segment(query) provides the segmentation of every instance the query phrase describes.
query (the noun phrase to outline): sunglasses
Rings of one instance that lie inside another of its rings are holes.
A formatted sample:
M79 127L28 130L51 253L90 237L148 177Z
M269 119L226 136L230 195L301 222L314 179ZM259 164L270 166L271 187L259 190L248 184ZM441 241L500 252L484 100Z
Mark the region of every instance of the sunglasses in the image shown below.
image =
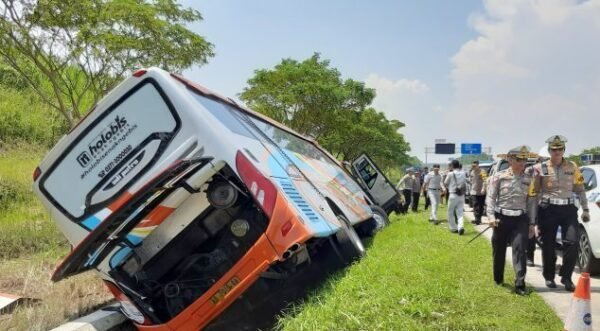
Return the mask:
M555 149L551 149L551 151L556 152L564 151L564 148L559 148Z

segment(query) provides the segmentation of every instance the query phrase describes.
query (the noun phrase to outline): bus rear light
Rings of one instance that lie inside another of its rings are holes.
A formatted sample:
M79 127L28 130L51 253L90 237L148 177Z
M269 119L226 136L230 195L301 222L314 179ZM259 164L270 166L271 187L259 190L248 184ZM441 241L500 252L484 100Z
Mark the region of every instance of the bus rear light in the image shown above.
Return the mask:
M292 227L292 222L288 220L286 223L285 222L281 228L281 232L283 237L284 237L288 234Z
M144 75L145 73L146 75L147 70L143 69L139 69L139 70L134 71L132 75L132 76L136 77L140 77Z
M270 219L273 213L274 208L277 195L277 190L274 184L260 172L244 154L239 150L236 155L236 168L242 180L267 216Z
M38 179L41 174L41 169L38 167L37 166L33 173L33 180L34 182Z

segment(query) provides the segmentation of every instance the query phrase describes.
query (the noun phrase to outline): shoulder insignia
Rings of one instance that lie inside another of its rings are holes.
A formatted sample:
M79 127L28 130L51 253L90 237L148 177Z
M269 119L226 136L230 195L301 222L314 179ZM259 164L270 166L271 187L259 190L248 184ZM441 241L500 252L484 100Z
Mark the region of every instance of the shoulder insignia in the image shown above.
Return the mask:
M584 183L584 179L582 174L577 167L576 169L575 167L574 180L574 184L577 185L583 185Z

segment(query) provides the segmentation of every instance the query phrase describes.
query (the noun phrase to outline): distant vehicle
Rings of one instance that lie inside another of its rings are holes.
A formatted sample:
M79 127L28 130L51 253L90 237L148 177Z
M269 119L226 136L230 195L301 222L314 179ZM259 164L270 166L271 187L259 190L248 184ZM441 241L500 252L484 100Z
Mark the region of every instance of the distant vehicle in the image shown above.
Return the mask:
M590 221L586 223L581 221L581 207L579 210L579 217L578 217L581 233L579 244L579 249L578 264L581 270L590 272L592 274L600 274L600 188L598 184L600 177L600 164L595 164L591 165L583 165L580 169L584 178L584 185L589 206L590 217Z
M315 142L268 118L236 104L178 75L154 68L137 71L111 91L79 124L60 140L44 158L34 173L35 192L74 248L54 273L51 280L56 281L94 268L121 305L121 310L141 330L200 330L209 323L257 282L267 295L273 283L299 271L326 248L331 248L346 264L364 255L364 247L354 228L375 228L377 221L362 189L332 156Z
M363 153L349 164L346 164L346 169L348 169L357 182L365 192L367 196L375 217L378 221L378 229L384 227L388 222L388 215L394 212L400 212L401 206L401 195L390 180L385 175L368 155Z

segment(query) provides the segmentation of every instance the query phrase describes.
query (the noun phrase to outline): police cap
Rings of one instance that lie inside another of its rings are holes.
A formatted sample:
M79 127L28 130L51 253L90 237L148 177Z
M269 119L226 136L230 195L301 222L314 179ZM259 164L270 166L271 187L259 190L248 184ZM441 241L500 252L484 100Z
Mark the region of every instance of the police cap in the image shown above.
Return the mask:
M527 159L529 155L530 149L528 146L524 145L520 145L518 146L513 148L508 151L508 156L514 157L520 159Z
M550 137L544 142L548 143L548 148L551 149L563 149L565 148L565 144L567 140L564 136L560 135L554 135Z

